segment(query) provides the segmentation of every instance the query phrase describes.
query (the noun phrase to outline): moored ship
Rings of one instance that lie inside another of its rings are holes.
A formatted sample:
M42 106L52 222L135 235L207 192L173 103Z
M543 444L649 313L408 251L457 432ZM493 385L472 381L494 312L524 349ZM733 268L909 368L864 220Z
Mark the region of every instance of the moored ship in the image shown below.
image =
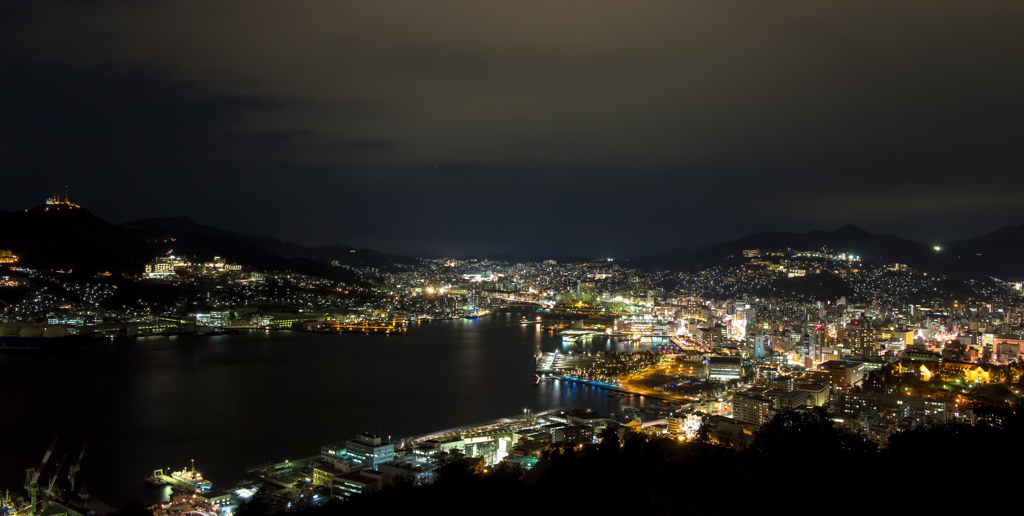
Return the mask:
M201 474L195 470L194 461L192 467L193 468L172 472L171 477L179 482L184 483L195 488L196 489L205 492L209 491L212 487L212 482L203 478Z

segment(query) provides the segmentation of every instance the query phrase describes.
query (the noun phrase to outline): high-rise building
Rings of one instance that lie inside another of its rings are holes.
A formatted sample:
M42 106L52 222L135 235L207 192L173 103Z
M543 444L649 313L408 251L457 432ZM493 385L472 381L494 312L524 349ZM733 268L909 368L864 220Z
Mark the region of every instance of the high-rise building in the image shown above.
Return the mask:
M769 399L763 397L763 392L758 392L755 388L741 393L734 394L732 399L733 411L733 416L736 420L753 424L762 425L771 420L775 413L773 402Z

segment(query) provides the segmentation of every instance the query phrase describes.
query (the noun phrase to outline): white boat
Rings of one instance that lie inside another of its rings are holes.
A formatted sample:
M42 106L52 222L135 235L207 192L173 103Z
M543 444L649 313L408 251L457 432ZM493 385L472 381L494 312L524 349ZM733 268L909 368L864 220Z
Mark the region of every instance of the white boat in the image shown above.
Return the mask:
M199 472L194 469L194 460L191 470L187 469L176 471L171 474L171 477L178 481L189 485L203 492L209 491L212 487L212 482L205 480Z

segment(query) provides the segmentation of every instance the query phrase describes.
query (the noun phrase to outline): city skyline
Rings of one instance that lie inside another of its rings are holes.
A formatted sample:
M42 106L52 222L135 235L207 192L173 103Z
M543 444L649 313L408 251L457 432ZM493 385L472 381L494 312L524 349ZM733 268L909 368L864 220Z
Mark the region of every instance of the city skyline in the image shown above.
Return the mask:
M849 224L927 244L955 240L1024 222L1015 196L1024 186L1020 173L1024 74L1016 35L1024 8L1016 3L845 3L811 7L795 2L726 5L597 3L582 11L567 3L484 6L470 3L371 5L250 3L244 8L183 2L139 5L11 3L1 7L3 103L0 144L6 171L0 209L22 211L69 185L72 199L110 222L187 215L201 223L242 233L271 235L306 245L341 244L411 255L539 254L635 257L668 249L728 241L754 232L831 230Z
M15 0L0 3L0 372L7 381L0 393L0 515L61 516L400 513L427 508L511 514L558 506L578 511L736 514L887 510L896 502L918 510L1010 512L1012 494L960 474L949 457L973 467L995 445L1014 442L1024 425L1024 209L1024 96L1024 2L939 0L806 2L611 0L492 3L464 0L366 2ZM882 480L881 496L852 502L833 480ZM918 465L894 483L888 481L896 465Z

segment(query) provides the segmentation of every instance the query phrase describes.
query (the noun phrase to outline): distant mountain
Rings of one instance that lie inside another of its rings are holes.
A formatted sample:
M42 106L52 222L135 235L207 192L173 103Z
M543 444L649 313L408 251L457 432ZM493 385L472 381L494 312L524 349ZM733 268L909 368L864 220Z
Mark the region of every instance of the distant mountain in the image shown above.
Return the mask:
M956 270L983 271L987 274L1009 281L1019 281L1024 279L1024 225L1006 226L985 235L967 240L955 241L942 244L941 254L945 256Z
M490 261L516 263L541 263L545 261L552 260L559 264L576 263L584 263L597 262L606 260L605 258L576 255L527 255L511 253L489 253L479 257Z
M170 218L152 218L129 222L126 226L145 228L152 231L161 231L180 236L188 236L187 241L210 238L227 240L242 243L279 258L305 260L327 264L337 261L340 265L369 266L382 266L392 263L412 264L418 262L414 257L390 255L369 249L357 249L349 245L339 245L309 247L284 241L273 237L260 235L245 235L200 224L187 217L172 217Z
M342 268L332 266L332 261L344 265L384 267L396 263L413 264L416 259L342 245L308 247L267 236L246 235L201 224L187 217L153 218L117 225L102 220L85 209L65 204L48 204L20 212L0 211L0 248L14 251L25 266L43 269L72 269L77 273L92 275L99 271L139 273L145 263L168 252L205 259L221 256L233 263L269 270L288 270L327 277L350 277ZM848 224L834 231L812 231L804 234L775 232L756 233L730 242L692 248L676 248L659 256L630 260L627 265L685 271L697 271L718 265L731 265L746 262L742 252L747 249L820 251L858 255L864 262L887 263L904 263L916 269L960 276L990 275L1006 280L1024 280L1024 225L1004 227L979 237L942 244L940 250L891 235L873 234ZM552 258L561 263L591 260L583 257L532 257L534 262ZM519 260L523 257L491 255L491 259Z
M179 234L186 233L195 235L225 237L236 237L241 235L234 232L200 224L189 217L185 216L180 216L176 217L156 218L143 219L125 223L124 226L150 229L156 231L175 233Z
M9 249L19 256L19 264L38 269L71 269L77 274L91 275L101 271L134 274L140 273L145 263L168 252L204 259L220 256L231 262L266 270L288 270L330 278L345 279L352 277L350 272L331 266L332 259L344 264L384 266L390 263L408 263L415 260L408 257L394 257L371 250L356 250L349 246L325 246L310 248L285 243L269 237L248 236L200 224L187 217L141 220L122 225L115 225L98 218L86 209L67 204L47 204L19 212L0 211L0 249ZM293 252L281 253L283 249Z
M709 243L696 246L680 246L668 249L658 254L658 256L667 256L682 257L694 254L712 247L717 244Z
M154 251L152 243L157 237L145 231L118 226L97 218L87 210L66 205L44 205L21 212L0 211L0 249L9 249L19 256L19 264L42 269L70 269L94 274L99 271L126 272L140 272L138 264L152 258Z
M159 236L161 255L168 253L181 256L192 256L202 260L209 260L216 256L223 257L231 263L237 263L267 270L280 270L294 268L302 264L290 263L288 259L268 251L247 241L236 233L199 224L186 217L175 217L168 219L147 219L126 223L124 227L145 233Z
M856 226L848 224L833 231L812 231L805 233L783 232L758 232L734 241L716 245L680 258L654 257L633 261L631 265L637 265L695 271L718 265L732 265L748 261L742 254L744 250L758 249L762 251L788 250L803 251L825 251L829 254L845 253L859 256L862 261L881 263L906 263L912 267L926 270L945 268L943 257L929 246L912 242L889 234L872 234Z

